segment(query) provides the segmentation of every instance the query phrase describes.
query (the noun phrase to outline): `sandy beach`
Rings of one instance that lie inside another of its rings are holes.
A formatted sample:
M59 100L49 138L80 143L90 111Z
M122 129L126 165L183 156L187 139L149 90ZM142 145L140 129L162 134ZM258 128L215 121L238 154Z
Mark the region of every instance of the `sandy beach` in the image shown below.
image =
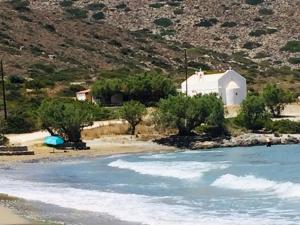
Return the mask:
M38 132L31 134L26 134L23 139L16 135L16 138L12 138L11 144L16 145L20 144L20 142L27 145L29 149L34 151L36 155L14 156L0 156L0 165L4 166L17 163L33 163L43 161L53 161L68 160L73 158L90 157L98 157L110 155L149 152L154 152L173 151L175 148L157 144L151 141L143 141L131 136L126 135L122 136L112 136L91 140L84 140L91 149L78 151L70 150L65 151L61 150L54 150L42 144L42 138L48 133L42 132ZM0 225L30 224L26 220L15 214L12 210L7 208L4 206L0 206Z
M97 139L91 140L84 140L91 149L89 150L69 150L65 151L61 150L55 150L52 148L43 145L41 141L39 140L32 141L27 143L28 148L34 151L36 155L14 156L0 156L0 164L5 164L23 162L37 162L41 160L63 160L72 158L85 157L94 157L110 155L117 154L136 153L143 152L153 152L168 151L175 150L175 148L161 145L155 143L151 141L146 141L138 140L137 138L126 135L120 136L105 137Z
M11 210L7 208L0 206L0 225L14 225L19 224L17 225L25 224L29 224L29 222L17 215Z

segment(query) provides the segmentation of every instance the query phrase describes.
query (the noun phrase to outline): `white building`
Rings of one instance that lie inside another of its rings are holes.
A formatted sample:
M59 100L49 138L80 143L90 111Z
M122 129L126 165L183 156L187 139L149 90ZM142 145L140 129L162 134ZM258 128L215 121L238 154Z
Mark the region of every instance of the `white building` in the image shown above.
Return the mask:
M246 79L242 76L233 70L227 70L225 73L205 75L203 71L197 72L191 76L187 80L187 84L185 80L181 85L181 91L186 94L186 84L187 86L189 96L193 96L201 93L202 94L217 93L222 100L225 105L238 105L245 99L247 94L247 90Z
M85 101L94 102L93 95L92 97L91 90L89 89L81 91L80 91L76 93L76 99L80 101Z

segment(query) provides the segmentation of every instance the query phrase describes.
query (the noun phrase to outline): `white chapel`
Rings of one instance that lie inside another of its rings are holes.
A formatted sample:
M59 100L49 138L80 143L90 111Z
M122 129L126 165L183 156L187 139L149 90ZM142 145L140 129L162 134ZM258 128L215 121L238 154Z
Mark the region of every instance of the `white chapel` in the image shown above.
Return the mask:
M247 88L246 79L234 70L230 69L223 73L217 74L206 74L202 71L197 72L193 75L188 78L187 81L182 82L181 87L181 91L186 94L186 86L188 90L187 93L190 97L201 93L202 94L216 93L222 100L225 105L240 105L242 101L246 98L247 92Z

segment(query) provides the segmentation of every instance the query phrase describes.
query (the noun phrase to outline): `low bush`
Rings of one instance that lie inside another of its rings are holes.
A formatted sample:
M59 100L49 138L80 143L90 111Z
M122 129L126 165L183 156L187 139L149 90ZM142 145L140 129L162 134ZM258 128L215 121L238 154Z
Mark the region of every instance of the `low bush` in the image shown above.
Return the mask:
M295 52L300 52L300 41L298 40L293 40L295 41L291 41L287 42L285 46L281 49L282 51Z
M277 32L278 30L275 28L263 28L261 29L257 29L250 32L249 35L252 36L258 37L264 35L272 34Z
M172 20L171 20L167 18L160 18L153 21L156 25L163 27L169 27L169 26L173 25L173 24Z
M69 7L73 5L74 1L75 0L62 0L62 2L61 0L59 4L63 7Z
M56 32L56 29L54 25L50 24L46 24L45 23L44 28L50 32Z
M171 0L166 3L171 6L176 7L181 5L181 2L179 1L173 0Z
M106 5L103 3L92 3L88 5L87 8L89 10L93 11L102 10Z
M300 122L297 122L285 119L285 120L270 121L266 126L266 129L272 132L275 132L283 134L293 134L300 133Z
M10 2L14 8L15 10L22 11L26 11L30 10L29 8L30 2L27 0L14 0L10 1Z
M291 58L290 57L288 61L290 62L288 63L295 64L300 64L300 57L292 57Z
M102 12L98 12L94 14L93 13L92 18L95 20L101 20L105 19L105 14Z
M156 3L149 4L149 7L156 8L160 8L164 6L166 4L162 3L158 3L160 2Z
M246 0L245 3L251 5L258 5L264 2L264 0Z
M173 12L175 15L179 15L184 14L184 9L182 8L178 8L173 11Z
M254 42L246 42L243 46L243 48L251 50L262 46L260 43Z
M208 28L211 27L215 25L219 22L218 19L214 18L211 18L207 19L200 19L202 20L198 23L194 25L200 27L204 27Z
M66 11L72 18L77 19L83 19L88 17L88 11L84 9L78 8L70 8L66 9Z
M10 83L15 84L23 84L25 81L26 80L22 77L18 75L13 75L9 76L9 79Z
M222 27L230 27L228 28L233 27L237 26L237 23L232 21L228 21L224 22L221 26Z
M259 14L264 15L273 15L274 13L275 12L271 9L267 8L262 8L260 9L259 10Z

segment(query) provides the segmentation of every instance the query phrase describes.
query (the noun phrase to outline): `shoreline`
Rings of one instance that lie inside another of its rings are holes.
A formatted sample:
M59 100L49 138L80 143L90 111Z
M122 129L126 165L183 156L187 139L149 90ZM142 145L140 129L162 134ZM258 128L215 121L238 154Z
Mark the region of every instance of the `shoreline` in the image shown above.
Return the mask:
M179 136L175 135L167 137L163 137L158 139L146 140L141 139L127 135L113 136L108 136L91 140L84 140L91 149L89 150L55 150L42 144L41 140L37 140L27 143L28 148L36 153L33 155L5 156L0 156L0 166L3 166L18 163L34 163L45 162L62 161L72 159L104 157L122 154L156 153L173 152L187 150L206 150L218 148L229 148L240 147L261 146L269 144L274 145L300 144L300 134L286 134L278 136L274 134L247 133L235 137L210 139L200 136Z
M61 150L55 150L55 153L52 153L53 149L42 145L36 141L28 144L29 148L35 152L35 155L19 156L0 156L0 165L3 169L6 166L16 165L20 163L32 163L55 162L82 159L92 159L98 157L105 157L126 154L155 153L159 153L174 152L188 150L206 150L218 148L227 148L257 146L266 145L269 140L273 145L290 144L300 144L300 135L283 135L278 137L273 134L245 134L236 137L232 137L229 139L202 140L200 136L184 137L173 136L151 141L145 141L129 136L116 136L104 137L99 139L87 140L87 145L92 148L89 150L76 151L72 150L65 152ZM18 207L5 204L5 201L9 201L9 199L13 199L17 201L22 201L18 199L8 196L5 193L0 195L0 218L4 218L0 221L0 225L4 225L25 224L30 225L45 224L45 223L31 219L26 219L27 215L23 212L19 212ZM3 201L3 195L5 200Z

